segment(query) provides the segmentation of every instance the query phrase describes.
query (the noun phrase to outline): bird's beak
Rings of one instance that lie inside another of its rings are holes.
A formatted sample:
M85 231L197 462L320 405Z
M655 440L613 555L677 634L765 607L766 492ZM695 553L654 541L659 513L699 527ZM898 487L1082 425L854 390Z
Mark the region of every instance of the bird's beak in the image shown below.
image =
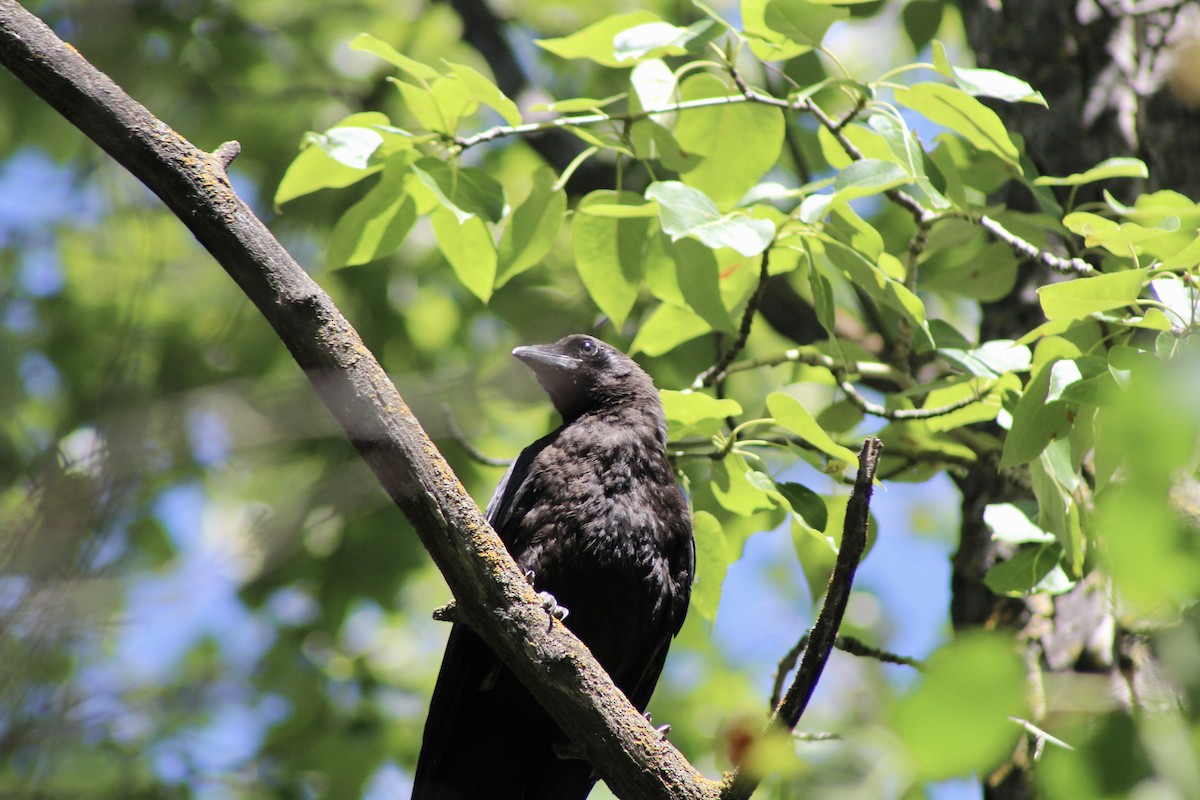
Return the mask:
M544 370L559 371L573 371L578 365L576 360L563 354L556 349L555 345L530 345L516 347L511 353L536 372Z

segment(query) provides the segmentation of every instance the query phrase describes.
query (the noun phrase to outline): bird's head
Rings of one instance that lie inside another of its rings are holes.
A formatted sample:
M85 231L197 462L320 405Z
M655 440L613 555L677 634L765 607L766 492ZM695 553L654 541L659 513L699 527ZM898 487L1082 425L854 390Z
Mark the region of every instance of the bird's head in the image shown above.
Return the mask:
M514 349L513 354L531 368L564 420L569 422L588 412L620 407L637 401L653 409L661 409L660 401L651 379L632 359L612 346L591 336L576 334L567 336L552 344L523 346Z

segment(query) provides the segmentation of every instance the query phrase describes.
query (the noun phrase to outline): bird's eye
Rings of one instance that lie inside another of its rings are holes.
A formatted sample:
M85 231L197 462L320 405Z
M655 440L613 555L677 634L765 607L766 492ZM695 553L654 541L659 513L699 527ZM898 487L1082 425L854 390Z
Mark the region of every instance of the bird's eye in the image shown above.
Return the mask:
M590 339L583 339L579 344L578 348L581 353L586 356L594 356L599 350L598 344Z

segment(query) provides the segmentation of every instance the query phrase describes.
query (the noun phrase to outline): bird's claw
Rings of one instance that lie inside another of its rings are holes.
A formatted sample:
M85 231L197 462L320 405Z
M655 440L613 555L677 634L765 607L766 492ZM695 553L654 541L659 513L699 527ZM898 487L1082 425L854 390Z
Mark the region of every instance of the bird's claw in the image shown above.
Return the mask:
M537 594L542 602L543 609L546 610L552 619L558 619L560 622L565 621L569 614L569 610L566 606L559 605L554 595L547 591L542 591Z
M657 726L654 726L664 740L667 739L672 727L669 723L668 723ZM650 712L644 712L643 715L647 722L653 725L652 716Z

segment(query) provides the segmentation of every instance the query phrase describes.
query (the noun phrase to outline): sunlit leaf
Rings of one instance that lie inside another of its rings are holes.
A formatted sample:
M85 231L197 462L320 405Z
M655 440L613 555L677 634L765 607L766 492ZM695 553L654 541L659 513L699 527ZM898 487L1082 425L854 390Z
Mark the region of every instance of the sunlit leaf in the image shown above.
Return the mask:
M693 525L696 555L696 579L692 588L691 605L710 625L715 619L721 597L723 581L733 554L719 521L711 514L705 511L697 511L693 518Z
M708 436L718 432L726 417L737 416L742 413L741 407L736 401L729 399L718 399L701 392L666 390L660 390L665 414L669 424L669 432L672 439L692 435Z
M782 113L778 108L752 103L731 103L710 107L693 109L679 115L674 132L679 147L688 154L703 157L699 163L679 177L684 183L703 192L720 206L728 207L742 197L779 159L784 139L784 123ZM689 100L733 95L738 91L713 74L690 75L681 85L682 100Z
M366 33L361 33L348 43L351 49L371 53L383 59L419 81L429 81L440 76L438 71L430 66L415 60L399 52L391 45Z
M446 62L451 71L462 83L476 101L493 109L510 125L518 125L522 122L520 112L515 103L509 98L488 78L473 68L466 65Z
M478 216L469 216L460 220L449 208L438 208L429 217L441 251L451 265L462 284L481 300L486 302L490 298L495 280L497 265L497 257L495 245L485 223Z
M1021 171L1019 163L1020 154L1009 136L1006 128L995 112L961 89L937 83L919 83L910 87L896 90L896 101L902 105L920 113L932 122L943 126L959 134L978 149L993 153L1005 161L1016 173Z
M935 66L940 73L952 79L962 89L972 95L995 98L1011 102L1030 102L1044 106L1048 105L1043 96L1026 82L1009 74L992 69L968 68L953 67L949 62L944 45L939 41L934 41L931 48Z
M740 212L721 215L716 206L704 193L677 181L653 183L646 191L646 197L658 201L662 229L674 239L692 235L710 248L729 247L746 256L757 255L769 247L775 234L774 224L770 220L753 218Z
M391 176L392 169L390 165L383 179L362 198L345 212L334 227L328 248L327 263L330 267L363 264L391 253L398 249L415 222L417 215L415 203L404 187L403 175Z
M1080 319L1095 313L1128 306L1136 301L1149 275L1148 269L1109 273L1041 286L1037 291L1042 308L1048 320L1069 319Z
M857 453L833 441L820 426L799 400L784 392L773 392L767 396L767 408L777 424L796 434L809 444L846 465L857 463Z
M775 504L768 493L751 483L747 476L750 470L742 456L735 451L720 459L713 461L711 469L711 490L715 499L725 509L736 514L745 515L761 510L773 508Z
M645 272L645 251L651 222L643 217L622 218L595 216L585 212L592 203L643 205L644 199L630 192L594 191L580 201L572 223L574 251L578 272L593 301L618 326L622 325L636 300Z
M434 157L425 157L413 164L412 171L420 180L461 223L473 216L477 216L489 222L499 222L508 207L503 186L485 171L475 167L462 167Z
M1082 173L1074 173L1065 177L1040 176L1034 180L1035 185L1054 186L1077 186L1089 183L1116 178L1148 178L1148 168L1142 160L1131 157L1114 157L1106 160Z
M633 28L653 23L662 23L658 16L648 11L636 11L629 13L609 16L566 37L534 40L535 44L545 50L565 59L586 59L610 67L628 66L630 62L616 54L615 40L618 35Z
M500 241L498 249L499 264L496 283L498 287L516 275L535 265L545 257L550 250L562 225L566 209L566 196L562 189L555 186L557 175L548 168L540 168L534 174L533 186L528 197L511 215Z

